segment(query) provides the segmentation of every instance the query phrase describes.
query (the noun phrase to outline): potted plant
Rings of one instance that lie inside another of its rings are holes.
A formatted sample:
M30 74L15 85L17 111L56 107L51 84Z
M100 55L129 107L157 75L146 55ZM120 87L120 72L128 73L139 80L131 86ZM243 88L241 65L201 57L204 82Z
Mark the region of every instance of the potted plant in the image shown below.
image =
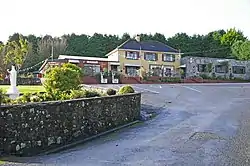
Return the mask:
M105 68L101 74L101 83L106 83L104 84L108 83L108 72L106 68Z
M119 83L119 80L120 76L118 72L112 72L112 83Z

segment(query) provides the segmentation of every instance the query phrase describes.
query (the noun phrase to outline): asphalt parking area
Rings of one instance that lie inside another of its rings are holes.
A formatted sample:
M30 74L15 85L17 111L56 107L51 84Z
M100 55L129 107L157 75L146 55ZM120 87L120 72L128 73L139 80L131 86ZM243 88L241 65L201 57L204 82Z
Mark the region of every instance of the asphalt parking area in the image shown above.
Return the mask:
M133 127L126 129L87 143L78 147L64 151L60 153L43 156L31 160L32 165L47 165L98 166L110 166L114 165L135 166L139 165L148 166L185 165L189 166L220 165L248 165L250 142L250 121L250 84L217 84L201 85L189 84L167 85L143 85L132 85L137 92L142 92L142 104L145 104L164 107L160 114L153 119ZM118 89L120 85L99 85L97 87Z

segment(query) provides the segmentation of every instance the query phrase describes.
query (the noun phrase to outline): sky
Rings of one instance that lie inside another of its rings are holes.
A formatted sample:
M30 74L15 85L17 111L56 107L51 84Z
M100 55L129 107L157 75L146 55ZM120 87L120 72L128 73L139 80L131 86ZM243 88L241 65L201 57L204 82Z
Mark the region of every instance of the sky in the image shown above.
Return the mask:
M86 34L91 35L96 32L101 33L114 34L119 36L126 32L133 36L139 33L149 33L153 34L157 32L163 34L167 37L170 37L177 33L184 32L190 35L197 34L205 34L211 31L221 29L227 29L234 27L241 30L250 40L250 0L2 0L0 8L1 19L0 32L0 41L6 41L10 35L16 32L24 35L33 34L39 36L43 36L47 34L54 36L60 36L73 33L78 34Z

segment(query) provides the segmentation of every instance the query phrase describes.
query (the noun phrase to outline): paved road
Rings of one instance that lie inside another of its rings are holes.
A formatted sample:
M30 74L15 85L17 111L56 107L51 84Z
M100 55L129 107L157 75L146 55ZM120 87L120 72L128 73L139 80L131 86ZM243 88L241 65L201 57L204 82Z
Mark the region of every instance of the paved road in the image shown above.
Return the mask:
M82 166L161 166L173 165L180 166L203 166L238 165L240 166L249 165L250 153L250 116L250 84L217 84L201 85L189 84L185 85L135 85L134 88L143 93L142 103L149 105L164 107L165 109L155 118L142 124L115 133L63 152L33 159L32 165L59 165ZM119 88L120 85L114 85L113 88ZM102 86L106 89L112 85Z

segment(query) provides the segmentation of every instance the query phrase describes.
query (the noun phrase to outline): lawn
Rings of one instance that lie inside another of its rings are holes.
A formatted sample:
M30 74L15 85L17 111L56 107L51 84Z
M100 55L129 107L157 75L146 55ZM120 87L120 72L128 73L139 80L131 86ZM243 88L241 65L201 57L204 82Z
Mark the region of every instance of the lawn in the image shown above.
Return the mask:
M43 86L36 85L32 86L34 85L21 85L16 87L19 89L20 93L28 93L41 92L45 91ZM9 85L0 85L0 89L4 89L2 90L7 91L9 87Z

